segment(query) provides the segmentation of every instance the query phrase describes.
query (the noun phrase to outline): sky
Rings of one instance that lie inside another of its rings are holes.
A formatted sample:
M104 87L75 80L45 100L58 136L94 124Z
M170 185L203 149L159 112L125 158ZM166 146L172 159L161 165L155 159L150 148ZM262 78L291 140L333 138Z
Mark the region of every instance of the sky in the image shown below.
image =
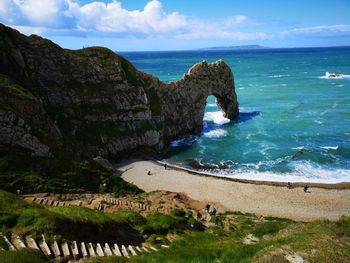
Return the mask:
M198 0L74 0L0 0L0 23L13 27L27 35L36 34L52 40L65 48L76 49L91 46L104 46L116 51L184 50L218 46L259 45L270 47L305 47L328 46L350 46L350 0L278 0Z

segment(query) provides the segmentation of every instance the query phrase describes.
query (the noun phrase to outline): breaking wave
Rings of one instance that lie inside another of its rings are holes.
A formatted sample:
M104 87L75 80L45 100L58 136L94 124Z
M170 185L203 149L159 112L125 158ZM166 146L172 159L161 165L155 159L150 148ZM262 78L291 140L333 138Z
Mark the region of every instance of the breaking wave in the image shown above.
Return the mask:
M219 125L222 125L230 122L230 120L229 119L224 117L221 111L216 111L214 112L206 112L204 116L204 120L210 122L212 122Z
M320 77L320 78L325 79L339 79L350 78L350 75L343 74L339 74L335 73L326 72L325 75Z
M203 133L203 136L211 138L215 138L222 137L227 135L227 131L226 131L222 129L217 129L213 130L206 132Z

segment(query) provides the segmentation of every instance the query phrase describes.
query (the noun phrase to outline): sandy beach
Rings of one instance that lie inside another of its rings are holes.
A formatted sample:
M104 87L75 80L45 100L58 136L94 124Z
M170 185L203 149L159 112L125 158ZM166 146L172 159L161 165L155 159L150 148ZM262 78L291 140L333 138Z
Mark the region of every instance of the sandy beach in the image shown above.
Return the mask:
M220 204L220 208L221 212L229 210L254 213L258 215L282 217L289 218L298 221L309 221L317 219L324 219L335 220L342 215L350 215L350 193L349 184L326 185L318 184L309 184L310 188L308 193L304 193L302 187L303 183L297 184L293 184L294 189L288 189L283 183L263 182L244 182L229 180L208 176L204 176L175 168L168 167L166 170L162 165L153 161L135 160L117 164L116 167L122 173L122 177L127 181L136 185L146 191L164 190L168 191L185 193L194 199L204 202ZM151 171L151 175L147 175L148 171Z

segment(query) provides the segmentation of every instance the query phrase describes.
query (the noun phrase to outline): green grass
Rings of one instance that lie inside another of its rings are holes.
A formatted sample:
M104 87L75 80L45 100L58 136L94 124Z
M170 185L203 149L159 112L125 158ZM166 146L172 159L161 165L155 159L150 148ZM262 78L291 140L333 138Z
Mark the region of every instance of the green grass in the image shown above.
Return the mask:
M10 193L0 191L0 230L4 233L15 232L21 235L31 234L35 237L39 237L43 232L48 236L58 235L58 237L69 240L77 239L78 240L106 240L106 242L110 240L118 240L118 235L128 240L130 235L130 240L141 240L142 236L136 231L128 221L117 220L115 215L100 212L96 210L92 210L87 208L74 206L68 207L47 207L27 202Z
M234 213L228 213L228 215L234 215L235 217L221 216L223 227L218 226L209 228L204 232L186 232L178 239L171 244L169 249L162 249L156 253L148 254L144 253L137 257L131 258L128 262L224 262L246 263L251 262L278 263L287 262L284 257L288 254L296 253L301 256L310 263L323 262L323 263L334 262L341 263L350 262L350 217L343 217L336 222L326 221L316 221L308 223L298 223L287 219L283 219L267 217L266 221L259 221L257 217L252 214ZM258 242L251 244L243 244L242 237L254 233L261 238ZM106 259L91 259L88 263L118 262L127 262L123 259L112 258ZM234 225L236 230L230 230L227 225Z
M110 214L100 212L81 207L47 207L25 202L16 196L0 190L0 212L1 231L5 234L9 232L14 232L20 235L28 233L38 237L43 231L49 238L55 235L60 239L114 242L122 237L125 243L138 244L145 241L159 247L160 244L171 244L169 249L162 248L158 253L145 253L129 259L116 257L92 259L87 262L223 262L231 262L244 263L248 262L275 263L285 262L284 255L297 253L310 263L317 262L337 262L341 263L350 262L350 217L343 217L336 221L317 221L305 223L292 221L287 219L268 217L261 219L252 214L234 213L227 213L216 216L214 220L217 224L202 231L195 231L191 226L194 220L190 214L180 210L174 210L168 215L158 213L149 215L145 217L137 213L129 211L123 211ZM30 251L21 251L20 253L0 252L0 262L40 262L45 259L38 258ZM250 234L258 238L256 242L249 244L244 244L245 237ZM172 244L167 240L169 233L178 237ZM20 261L26 254L29 261ZM5 247L4 242L0 242L0 246ZM6 257L8 261L1 260Z
M44 257L40 252L29 249L22 249L22 250L14 252L15 251L0 251L0 262L5 263L46 263L51 262L51 261Z
M143 192L139 188L126 182L114 171L105 168L91 160L86 159L74 160L73 156L65 155L61 158L58 157L54 159L46 158L32 157L27 154L20 151L14 151L6 155L0 156L0 180L1 182L0 189L15 193L17 189L23 189L25 193L45 192L58 193L81 192L87 191L94 192L109 192L119 196L124 196L130 194L137 194Z

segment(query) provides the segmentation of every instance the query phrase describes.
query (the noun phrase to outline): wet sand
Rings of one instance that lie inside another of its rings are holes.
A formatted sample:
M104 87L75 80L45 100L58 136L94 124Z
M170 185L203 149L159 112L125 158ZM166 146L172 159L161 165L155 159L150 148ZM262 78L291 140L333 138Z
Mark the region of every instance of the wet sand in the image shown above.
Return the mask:
M282 217L289 218L298 221L309 221L317 219L325 219L336 220L342 215L346 215L350 216L350 183L336 184L313 184L307 183L310 187L308 193L304 193L303 188L304 183L293 183L293 189L288 189L285 183L226 179L209 176L204 176L192 171L188 171L175 167L168 167L166 171L164 166L153 161L135 160L120 163L115 166L118 170L122 172L122 177L127 181L136 185L147 192L158 190L163 190L175 192L184 192L192 198L204 202L216 202L222 205L222 210L237 211L254 213L258 215ZM147 175L148 171L151 171L151 175Z

